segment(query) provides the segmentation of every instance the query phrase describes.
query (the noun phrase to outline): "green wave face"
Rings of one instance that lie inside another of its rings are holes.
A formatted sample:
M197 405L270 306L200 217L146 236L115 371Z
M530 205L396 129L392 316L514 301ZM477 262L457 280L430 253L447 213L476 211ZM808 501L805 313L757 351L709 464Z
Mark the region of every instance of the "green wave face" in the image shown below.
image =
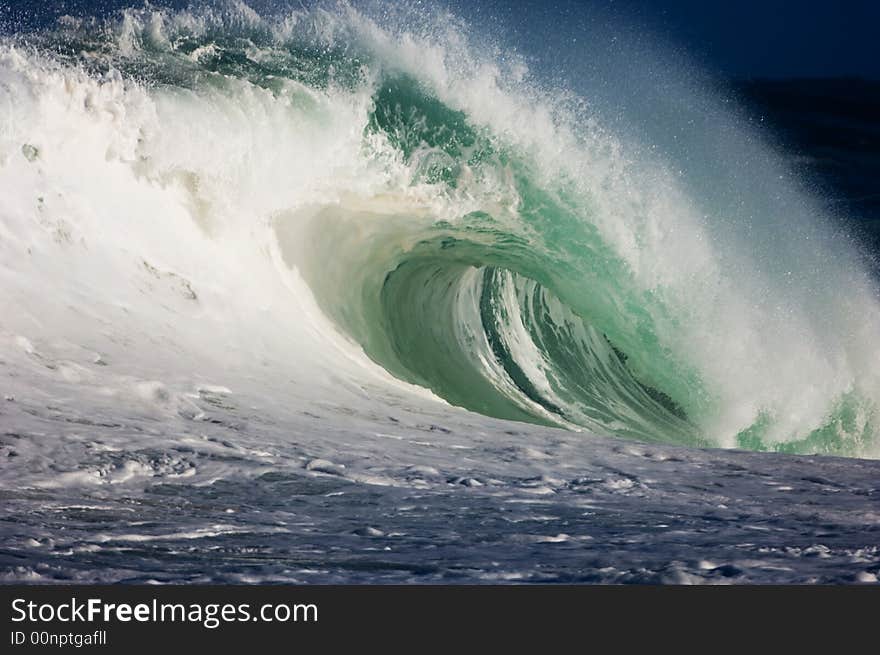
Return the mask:
M651 441L855 455L871 454L876 438L876 377L859 372L858 352L876 358L876 302L868 299L864 316L852 318L835 297L872 298L862 283L850 283L837 268L819 273L823 284L797 289L776 280L780 261L750 261L751 244L710 227L713 209L667 175L661 165L619 152L624 146L595 126L593 118L545 105L554 92L507 90L494 76L484 103L480 97L481 59L466 49L445 54L443 75L417 72L433 60L404 64L413 52L442 46L419 32L387 30L349 8L272 18L204 11L195 30L182 14L129 12L122 25L99 30L75 27L40 37L54 59L102 74L113 68L167 99L189 94L232 100L250 87L290 103L290 121L304 121L315 131L341 129L325 119L327 103L363 103L358 150L336 153L385 178L385 185L326 187L298 206L271 212L271 223L286 261L304 277L322 310L377 363L398 378L427 388L450 403L490 416ZM823 256L789 244L785 248L806 272ZM796 384L815 400L808 410L798 407ZM855 324L863 327L857 344L839 331ZM448 68L449 58L471 56L468 66ZM814 318L831 312L844 323Z
M435 214L413 216L395 206L406 201L385 199L386 213L335 206L320 209L311 218L306 246L319 255L302 269L324 310L358 342L375 361L400 378L428 388L451 403L491 416L573 428L584 428L647 440L701 443L682 406L666 392L639 379L631 368L629 351L654 364L663 361L672 370L652 329L651 310L629 280L626 268L603 241L589 221L590 206L568 195L563 186L538 185L529 160L491 133L471 127L465 115L442 104L412 78L390 74L376 88L366 134L389 141L414 173L411 184L443 189L443 194L454 194L462 177L506 181L508 198L493 209L468 212L450 221ZM299 252L290 261L309 262L308 252ZM664 375L671 383L681 377Z

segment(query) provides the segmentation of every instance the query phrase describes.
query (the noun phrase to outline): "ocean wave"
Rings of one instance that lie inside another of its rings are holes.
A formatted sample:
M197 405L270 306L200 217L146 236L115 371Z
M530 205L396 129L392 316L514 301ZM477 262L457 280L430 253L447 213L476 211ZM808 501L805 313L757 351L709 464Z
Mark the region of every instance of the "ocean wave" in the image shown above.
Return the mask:
M111 394L125 409L172 421L192 410L192 401L163 387L194 376L235 389L278 378L303 402L368 408L441 401L489 416L654 442L876 457L880 314L877 291L855 245L842 236L772 151L716 103L717 133L683 133L696 151L724 159L724 166L682 173L674 160L616 131L579 91L545 85L522 59L486 46L471 27L443 12L404 10L384 14L343 3L262 15L244 3L230 2L205 10L128 9L106 19L65 17L53 28L5 37L0 46L0 181L0 296L8 309L0 320L4 359L21 358L81 390L80 403Z

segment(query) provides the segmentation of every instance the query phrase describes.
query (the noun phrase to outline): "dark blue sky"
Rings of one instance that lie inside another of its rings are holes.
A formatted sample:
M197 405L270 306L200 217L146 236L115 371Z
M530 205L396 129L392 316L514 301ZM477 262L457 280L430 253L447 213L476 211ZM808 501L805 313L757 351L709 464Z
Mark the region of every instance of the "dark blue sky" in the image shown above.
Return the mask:
M769 0L755 1L677 0L673 2L627 2L635 12L643 12L660 33L666 33L713 66L733 76L855 76L880 78L880 0L822 1Z
M710 70L729 77L810 77L855 76L880 79L880 0L737 0L484 0L446 0L465 14L477 14L523 35L537 26L574 35L598 14L613 17L615 22L634 26L636 30L655 35L672 47L688 53ZM95 6L112 7L141 4L143 0L0 0L0 18L33 14L35 9L44 18L65 13L91 12ZM311 4L311 0L250 0L253 6ZM185 5L187 0L153 0L153 4Z
M862 77L880 79L880 0L492 0L485 2L470 0L446 0L465 14L480 13L484 19L493 20L523 37L533 31L544 32L546 41L560 43L581 34L597 34L589 25L608 24L611 31L622 26L628 28L627 40L631 43L642 35L686 55L712 72L729 77Z

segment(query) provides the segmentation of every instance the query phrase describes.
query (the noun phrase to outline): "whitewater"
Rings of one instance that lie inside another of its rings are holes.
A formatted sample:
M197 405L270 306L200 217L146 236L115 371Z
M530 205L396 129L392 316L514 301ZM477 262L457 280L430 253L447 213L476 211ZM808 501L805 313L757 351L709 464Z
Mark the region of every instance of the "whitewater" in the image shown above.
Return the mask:
M441 9L341 3L260 12L238 1L183 10L137 7L105 16L66 16L50 27L10 32L0 39L0 577L4 582L876 582L880 569L877 493L880 449L880 298L867 254L736 108L668 64L679 115L646 106L652 91L557 87L474 25Z

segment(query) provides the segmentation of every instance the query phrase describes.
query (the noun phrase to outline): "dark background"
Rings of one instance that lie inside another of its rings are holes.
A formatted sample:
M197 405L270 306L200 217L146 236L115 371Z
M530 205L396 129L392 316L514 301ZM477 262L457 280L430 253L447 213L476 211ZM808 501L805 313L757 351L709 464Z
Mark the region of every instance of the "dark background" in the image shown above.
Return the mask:
M629 0L608 5L619 5L638 16L644 16L646 24L657 32L667 35L714 68L732 77L862 77L880 79L880 3L875 0L810 1L784 0L680 0L652 2Z

